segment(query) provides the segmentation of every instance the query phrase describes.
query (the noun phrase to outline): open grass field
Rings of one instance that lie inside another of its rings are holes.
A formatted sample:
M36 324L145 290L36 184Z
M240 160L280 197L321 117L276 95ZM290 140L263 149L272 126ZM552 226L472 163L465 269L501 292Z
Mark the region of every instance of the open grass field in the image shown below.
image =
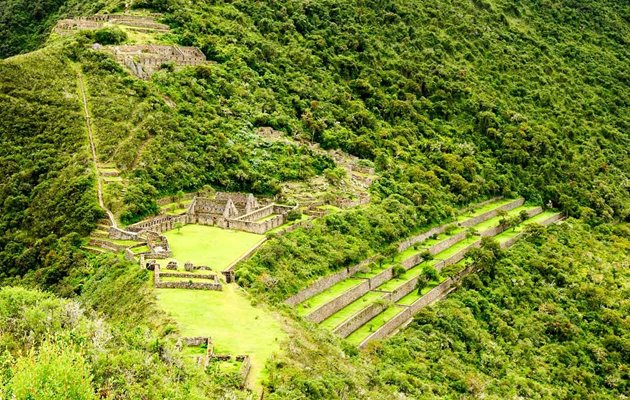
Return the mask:
M255 307L243 291L236 284L223 284L223 291L213 291L178 289L156 289L158 305L176 321L183 336L211 336L217 353L248 354L252 357L252 368L249 379L251 385L258 387L264 376L263 370L266 360L275 352L280 351L280 344L285 337L279 317L261 307ZM244 232L199 225L185 225L181 229L172 230L164 233L168 239L175 260L182 266L187 260L197 265L209 265L215 270L222 270L258 243L264 236ZM190 280L187 278L162 278L166 280ZM209 271L198 271L205 274ZM159 260L165 262L169 260Z
M233 284L225 285L222 292L214 291L175 289L156 289L158 304L178 323L182 336L211 336L217 353L248 354L252 357L252 368L249 379L251 384L258 385L265 376L263 369L266 361L274 352L280 351L280 346L285 337L280 320L270 312L260 307L254 307L239 287Z
M183 226L180 230L175 229L164 233L168 240L173 254L172 258L182 266L185 262L190 261L196 265L208 265L215 271L222 270L264 238L265 236L246 232L225 229L209 226L190 224Z

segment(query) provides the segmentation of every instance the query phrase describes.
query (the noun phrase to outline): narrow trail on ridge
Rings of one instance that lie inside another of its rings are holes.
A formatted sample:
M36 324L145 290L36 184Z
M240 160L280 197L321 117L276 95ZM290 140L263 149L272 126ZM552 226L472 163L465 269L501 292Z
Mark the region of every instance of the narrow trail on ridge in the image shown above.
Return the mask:
M94 166L97 174L97 194L100 207L106 212L112 227L117 228L117 224L113 214L105 205L102 192L102 180L99 172L97 155L93 137L93 133L91 123L91 119L89 111L87 97L82 73L79 68L75 67L77 75L77 81L80 93L81 93L85 120L87 129Z

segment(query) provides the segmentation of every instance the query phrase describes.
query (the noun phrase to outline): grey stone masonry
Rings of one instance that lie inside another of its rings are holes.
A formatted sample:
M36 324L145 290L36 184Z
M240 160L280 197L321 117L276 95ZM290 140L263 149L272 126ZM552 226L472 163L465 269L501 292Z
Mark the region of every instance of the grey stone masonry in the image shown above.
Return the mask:
M185 289L208 290L222 291L222 286L216 275L188 274L166 273L161 272L159 264L154 264L154 288L176 288ZM164 282L160 279L163 277L174 276L180 277L183 275L194 275L194 278L208 279L208 282L177 281L170 281Z
M344 268L338 272L319 279L294 295L285 300L285 304L294 306L320 293L341 281L355 274L360 271L375 260L377 257L371 257L352 266Z
M319 323L341 309L354 301L366 293L370 290L370 285L369 280L365 279L339 296L324 304L307 315L307 319L313 322Z

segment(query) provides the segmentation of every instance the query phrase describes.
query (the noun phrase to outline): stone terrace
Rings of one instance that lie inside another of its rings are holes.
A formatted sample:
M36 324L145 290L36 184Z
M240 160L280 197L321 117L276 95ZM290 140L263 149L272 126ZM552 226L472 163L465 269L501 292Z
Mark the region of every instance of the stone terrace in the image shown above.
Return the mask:
M434 228L401 242L399 248L400 253L391 260L377 265L371 259L320 279L287 300L287 304L296 306L298 312L311 321L318 323L354 344L364 346L367 341L382 337L390 333L411 317L417 310L446 295L469 272L462 263L467 253L481 244L481 237L492 236L498 239L510 229L498 212L506 210L508 217L527 216L523 225L534 223L548 224L556 220L560 214L549 212L543 213L541 207L523 206L523 199L509 200L493 199L477 206L477 210L469 211L454 222ZM457 270L452 277L428 284L436 290L425 289L421 295L416 289L425 269L430 266L440 273L450 274L452 269ZM513 244L522 228L512 228L513 235L500 242L503 248ZM393 276L398 265L405 271L399 276Z

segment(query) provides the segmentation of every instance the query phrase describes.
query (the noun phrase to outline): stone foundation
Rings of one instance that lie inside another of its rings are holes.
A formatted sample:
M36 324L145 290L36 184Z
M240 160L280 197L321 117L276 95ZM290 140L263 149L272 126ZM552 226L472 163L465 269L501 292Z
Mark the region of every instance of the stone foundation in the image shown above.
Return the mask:
M206 275L167 273L162 273L158 264L155 264L154 271L154 288L175 288L199 290L211 290L222 291L222 286L216 275ZM211 282L174 281L165 282L161 281L161 277L166 277L171 276L179 277L183 275L192 275L186 277L191 278L191 277L198 278L207 279Z

